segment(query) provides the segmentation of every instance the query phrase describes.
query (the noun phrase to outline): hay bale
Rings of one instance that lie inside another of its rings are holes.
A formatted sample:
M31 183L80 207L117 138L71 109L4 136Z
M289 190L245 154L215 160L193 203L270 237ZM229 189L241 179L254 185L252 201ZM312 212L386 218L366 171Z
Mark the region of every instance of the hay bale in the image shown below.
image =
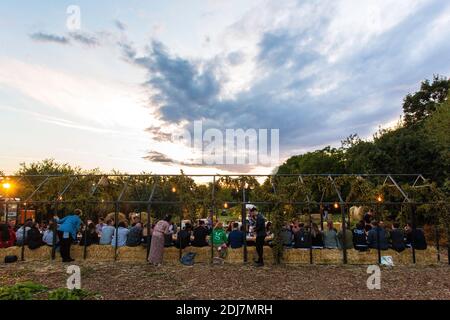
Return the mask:
M243 248L231 249L233 248L228 248L227 253L225 260L226 263L236 264L243 263L244 251L244 249Z
M283 255L283 262L287 264L309 264L310 262L310 256L309 249L295 249L291 248L293 249L285 249Z
M87 247L87 251L86 258L87 261L113 261L115 252L114 248L110 245L92 245ZM79 246L79 247L84 248L83 246ZM82 255L83 253L83 249L82 249Z
M117 253L118 253L117 257L117 261L126 261L141 262L145 262L147 253L146 248L142 246L133 247L129 247L126 246L118 248Z
M46 261L51 260L52 247L48 246L42 246L40 247L32 250L27 247L25 247L24 254L24 259L27 261Z
M14 247L5 248L1 248L0 251L0 263L4 263L4 258L7 256L13 255L17 256L20 261L21 255L21 247L13 246Z
M377 251L372 249L369 251L362 252L354 249L351 249L347 250L347 263L350 264L355 264L359 265L360 264L364 265L377 264L378 260L378 258Z
M178 248L174 247L166 247L168 248L164 248L163 261L164 264L179 264L180 255L180 251Z
M209 263L211 260L211 248L210 246L206 247L198 247L188 246L190 247L186 247L183 251L183 255L184 254L189 252L196 253L195 259L195 263Z
M316 264L332 264L337 265L342 263L343 261L343 254L341 250L333 249L313 249L313 263Z

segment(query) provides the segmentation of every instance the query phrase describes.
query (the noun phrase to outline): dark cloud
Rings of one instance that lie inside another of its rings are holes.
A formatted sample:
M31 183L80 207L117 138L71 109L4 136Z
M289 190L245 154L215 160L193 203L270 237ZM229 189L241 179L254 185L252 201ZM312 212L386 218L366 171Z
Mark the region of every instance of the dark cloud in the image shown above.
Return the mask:
M41 32L37 32L30 35L30 38L36 41L47 42L51 42L61 44L69 44L70 40L67 37L58 35Z
M172 163L173 161L173 160L162 153L155 151L151 151L143 158L145 159L153 162L166 163Z
M113 21L115 22L114 23L115 27L121 31L125 31L127 28L127 26L121 21L117 19Z
M145 55L138 56L132 44L121 43L122 51L127 60L148 70L148 80L145 84L151 87L155 93L151 97L152 105L158 107L160 118L169 123L191 122L203 119L205 127L226 128L271 128L280 129L280 153L286 155L294 149L312 149L323 145L337 143L347 136L355 132L363 136L370 135L378 125L397 118L401 113L401 101L408 91L417 87L420 81L437 73L444 73L450 71L450 44L447 31L435 38L430 38L430 23L436 21L448 4L441 1L430 1L418 7L415 12L393 27L371 37L361 46L358 38L346 48L346 34L342 35L343 43L336 41L330 46L323 40L330 38L329 32L333 30L332 22L336 14L333 4L319 12L315 5L312 10L313 15L300 27L293 28L288 26L265 30L260 36L257 55L254 61L260 74L251 84L249 89L238 93L231 98L222 98L221 93L224 83L222 67L226 64L237 65L249 59L243 52L233 52L207 60L195 60L172 55L162 43L153 41ZM350 29L348 36L354 36Z
M146 129L146 131L150 133L155 141L164 142L171 141L172 137L172 134L164 132L163 132L161 127L151 127Z
M100 45L100 42L98 38L92 35L86 34L88 33L74 32L76 33L71 33L69 34L71 38L75 41L87 46L94 47Z

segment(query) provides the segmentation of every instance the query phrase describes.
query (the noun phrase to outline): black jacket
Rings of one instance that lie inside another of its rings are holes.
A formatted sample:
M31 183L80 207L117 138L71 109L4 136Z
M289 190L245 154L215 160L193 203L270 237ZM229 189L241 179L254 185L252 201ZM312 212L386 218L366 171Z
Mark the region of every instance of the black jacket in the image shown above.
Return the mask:
M83 231L82 237L79 244L84 246L86 242L86 246L89 246L93 244L99 244L99 238L97 233L95 232L87 232L85 237L85 233Z
M294 233L294 248L310 248L311 246L311 241L309 232L308 232L303 228L301 228L298 232Z
M353 230L353 241L355 249L359 250L366 249L368 246L367 239L365 231L365 229L360 229L356 228L354 229Z
M262 214L260 213L259 213L256 218L256 222L255 226L256 236L259 237L265 237L266 235L265 220Z
M398 229L395 229L390 232L390 234L391 244L393 249L399 252L404 251L406 246L405 243L404 239L405 237L403 231Z
M413 247L418 250L423 250L427 249L427 245L424 233L422 229L414 229L416 230L411 230L407 235L407 243L409 244Z
M42 244L42 236L40 232L37 228L32 228L28 231L27 235L27 239L26 243L28 244L29 249L35 249L39 248Z
M190 238L191 234L189 231L185 230L180 230L177 235L177 239L175 243L176 247L179 248L183 249L190 245Z
M208 229L207 228L203 226L198 226L200 227L195 228L193 232L194 239L192 242L192 246L197 247L203 247L208 246L208 241L207 243L206 238L209 233Z

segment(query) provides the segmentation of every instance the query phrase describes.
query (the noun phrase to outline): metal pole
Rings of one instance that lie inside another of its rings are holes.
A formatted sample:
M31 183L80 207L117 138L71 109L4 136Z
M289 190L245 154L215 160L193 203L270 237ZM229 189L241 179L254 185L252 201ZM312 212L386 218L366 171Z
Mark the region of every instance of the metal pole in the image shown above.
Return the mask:
M440 241L439 226L437 225L435 225L435 237L437 253L437 262L439 263L441 261L440 256L440 248L439 239Z
M179 229L180 228L178 232L177 233L177 240L179 244L179 259L183 258L182 257L182 252L181 241L180 232L182 229L182 218L183 220L182 213L182 209L180 204L180 225Z
M151 238L150 236L152 223L151 220L151 215L150 213L151 209L152 201L156 188L157 184L155 179L154 183L150 196L148 200L147 207L147 248L146 261L148 261L151 243Z
M310 246L309 250L310 260L310 264L313 264L313 259L312 242L312 219L310 209L308 205L309 226L310 230L309 234L310 242L309 240Z
M58 223L57 219L53 219L55 220L54 223L53 237L52 246L52 251L51 256L52 260L55 260L56 256L56 247L57 235ZM57 207L58 209L58 203L56 203L55 206L55 215L53 216L59 217ZM60 240L61 242L61 239Z
M214 248L213 239L214 223L213 221L214 217L214 213L216 205L215 202L215 184L216 178L214 175L213 179L212 194L212 210L210 215L211 223L210 237L211 247L211 258L210 263L212 264L214 260Z
M321 202L320 207L320 221L321 229L323 232L324 228L324 223L323 216L324 208L323 210L323 205Z
M24 255L25 245L27 236L26 227L26 223L25 225L26 220L27 204L25 204L24 209L24 216L23 233L23 241L21 251L21 261L24 261Z
M118 260L117 259L117 255L118 237L118 227L119 209L119 204L117 201L115 204L115 237L114 242L115 240L114 253L114 261Z
M412 254L413 264L417 263L416 262L415 242L416 226L416 208L414 204L411 205L412 209L412 244L411 242L412 248Z
M245 188L245 184L243 184L243 189L242 187L243 193L242 212L242 223L245 235L244 240L243 259L245 264L248 260L247 241L247 237L246 218L246 205Z
M343 203L341 203L341 209L342 227L342 240L343 258L343 264L347 264L347 258L346 239L346 231L347 225L346 227L345 210L345 204Z
M378 260L378 264L381 264L381 254L380 237L380 219L379 206L378 203L376 207L377 211L377 219L378 224L376 232L377 232L377 248Z
M86 214L85 222L84 239L83 257L84 260L86 260L87 254L87 235L88 225L87 216Z

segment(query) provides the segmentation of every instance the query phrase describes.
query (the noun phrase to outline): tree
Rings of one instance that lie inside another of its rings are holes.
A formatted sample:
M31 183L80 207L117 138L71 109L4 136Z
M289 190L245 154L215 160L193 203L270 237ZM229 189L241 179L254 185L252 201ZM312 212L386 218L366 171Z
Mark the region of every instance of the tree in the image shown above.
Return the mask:
M345 173L345 167L343 150L341 149L332 148L329 146L321 150L318 150L289 158L284 164L279 167L277 173L280 174L302 173L306 174L311 173L321 174L319 173Z
M444 102L447 98L449 92L450 80L444 77L438 75L434 75L432 83L428 80L423 81L421 84L420 90L413 94L409 94L405 97L403 105L404 117L404 122L407 127L417 124L421 122L432 114L436 109L437 105Z

